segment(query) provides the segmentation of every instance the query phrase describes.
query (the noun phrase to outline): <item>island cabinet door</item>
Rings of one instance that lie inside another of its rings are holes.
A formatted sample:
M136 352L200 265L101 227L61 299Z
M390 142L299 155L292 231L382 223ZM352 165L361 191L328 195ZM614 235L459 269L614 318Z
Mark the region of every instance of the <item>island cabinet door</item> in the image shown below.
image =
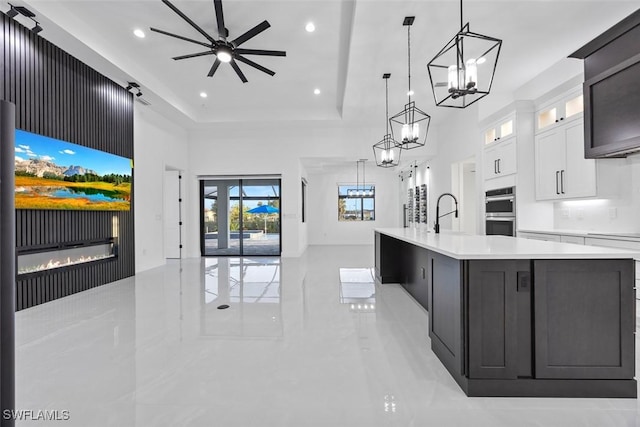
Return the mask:
M402 283L405 288L412 296L423 308L428 310L428 284L427 280L428 260L428 250L414 245L406 244L406 251L407 255L404 259L403 266L404 279Z
M382 283L400 283L403 281L402 266L402 260L406 250L402 242L399 240L375 231L375 269L376 279Z
M462 289L463 285L462 261L429 251L428 256L429 263L427 272L429 293L428 300L429 322L429 333L431 340L431 347L434 352L453 375L458 378L466 375L466 369L464 353L464 332L462 328L464 324L463 295Z
M634 375L634 333L635 329L634 306L634 268L632 260L534 260L535 290L534 294L535 338L535 368L536 378L589 379L631 379Z
M520 376L531 377L531 305L530 260L473 260L468 262L468 280L467 284L468 302L468 350L469 378L490 379L515 379Z

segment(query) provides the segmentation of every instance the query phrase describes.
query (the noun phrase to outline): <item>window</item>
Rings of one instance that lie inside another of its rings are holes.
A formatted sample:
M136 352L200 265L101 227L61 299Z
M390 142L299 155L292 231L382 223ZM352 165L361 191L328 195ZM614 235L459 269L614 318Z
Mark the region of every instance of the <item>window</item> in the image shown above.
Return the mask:
M375 220L375 185L369 185L358 188L352 185L338 185L338 221L371 221Z

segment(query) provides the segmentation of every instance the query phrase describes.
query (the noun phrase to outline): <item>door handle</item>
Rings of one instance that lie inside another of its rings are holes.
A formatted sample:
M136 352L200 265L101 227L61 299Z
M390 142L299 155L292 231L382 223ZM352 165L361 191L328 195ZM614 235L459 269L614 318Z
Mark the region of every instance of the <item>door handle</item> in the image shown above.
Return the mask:
M556 194L558 195L560 194L559 189L559 185L558 181L559 175L559 171L556 171Z
M565 170L561 170L560 175L560 183L561 193L564 194L565 194L564 187L564 176Z

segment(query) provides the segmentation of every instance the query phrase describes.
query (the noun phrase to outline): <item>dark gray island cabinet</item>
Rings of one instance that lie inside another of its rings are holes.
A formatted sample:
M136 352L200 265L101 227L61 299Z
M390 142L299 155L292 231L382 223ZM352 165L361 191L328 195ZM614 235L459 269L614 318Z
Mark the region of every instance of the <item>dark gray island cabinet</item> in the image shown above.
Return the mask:
M468 396L609 397L638 397L635 376L635 278L634 261L640 254L622 250L497 236L481 236L457 234L436 234L414 229L378 229L375 234L375 267L377 279L382 283L400 283L429 313L429 332L432 350Z

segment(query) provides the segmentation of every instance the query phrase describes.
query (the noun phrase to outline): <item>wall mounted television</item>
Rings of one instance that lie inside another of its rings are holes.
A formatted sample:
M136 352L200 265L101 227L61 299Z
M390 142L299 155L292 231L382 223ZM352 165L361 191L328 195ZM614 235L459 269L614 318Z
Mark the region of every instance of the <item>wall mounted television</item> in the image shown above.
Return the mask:
M132 164L130 159L68 142L16 129L15 142L15 209L76 210L109 211L130 211Z

